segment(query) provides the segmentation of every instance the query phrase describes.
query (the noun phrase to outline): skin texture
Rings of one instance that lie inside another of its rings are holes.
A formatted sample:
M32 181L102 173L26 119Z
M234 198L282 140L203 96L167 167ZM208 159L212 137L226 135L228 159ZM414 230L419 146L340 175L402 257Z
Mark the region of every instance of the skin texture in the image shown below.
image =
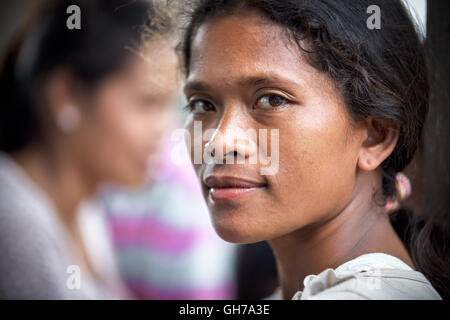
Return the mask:
M83 253L86 266L93 271L86 253L77 222L76 208L82 200L93 195L98 184L102 182L108 182L130 187L140 187L146 180L151 164L147 162L148 157L157 150L161 136L170 122L172 112L171 103L177 88L177 56L166 42L158 42L140 56L130 52L130 59L123 69L106 78L89 94L79 88L68 72L62 68L57 70L50 75L44 89L46 113L42 115L46 122L46 133L47 139L30 145L12 155L28 174L52 199L62 220L76 243ZM70 133L61 132L56 125L56 119L61 107L67 104L74 106L79 112L81 120L77 129Z
M407 252L393 230L384 209L373 201L374 193L381 188L381 172L378 165L392 153L399 133L387 123L371 118L356 122L350 116L339 92L328 77L307 64L298 48L291 41L283 28L265 19L259 12L251 11L213 19L200 26L192 41L191 59L185 93L192 112L185 125L193 137L193 121L202 121L203 130L212 129L216 131L209 141L203 141L203 146L223 148L232 141L223 137L227 130L279 129L279 169L276 174L262 176L260 172L261 164L193 164L199 177L215 229L222 238L231 242L244 243L268 240L276 256L280 281L284 297L289 298L302 287L304 277L339 265L364 253L383 252L394 255L413 266ZM265 185L248 195L226 200L214 200L204 179L210 175L240 178ZM236 141L228 150L234 150L234 157L248 158L255 150L250 143Z

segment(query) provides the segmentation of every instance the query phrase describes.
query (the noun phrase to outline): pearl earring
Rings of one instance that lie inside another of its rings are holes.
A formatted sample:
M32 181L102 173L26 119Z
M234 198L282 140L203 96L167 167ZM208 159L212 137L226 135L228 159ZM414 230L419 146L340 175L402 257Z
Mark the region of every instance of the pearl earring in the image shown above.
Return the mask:
M80 114L78 110L74 106L70 105L64 105L66 106L62 107L57 116L57 124L59 129L64 133L68 134L73 132L78 128L80 121Z

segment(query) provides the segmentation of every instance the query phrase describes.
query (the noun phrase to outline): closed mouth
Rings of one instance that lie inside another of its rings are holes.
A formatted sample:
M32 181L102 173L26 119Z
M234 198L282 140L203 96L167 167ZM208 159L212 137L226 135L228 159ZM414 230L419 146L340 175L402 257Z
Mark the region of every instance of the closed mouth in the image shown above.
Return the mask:
M211 199L215 201L222 200L229 200L243 197L244 196L252 194L255 192L265 189L268 185L264 182L258 181L250 179L238 177L224 176L216 176L212 175L204 178L204 183L209 189L209 195Z

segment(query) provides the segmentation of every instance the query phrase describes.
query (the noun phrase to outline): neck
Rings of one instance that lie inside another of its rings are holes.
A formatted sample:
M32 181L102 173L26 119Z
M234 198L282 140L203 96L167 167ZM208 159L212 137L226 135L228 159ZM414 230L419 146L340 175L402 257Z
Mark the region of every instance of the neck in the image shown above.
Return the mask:
M94 191L94 185L76 162L76 158L72 156L68 150L59 152L48 148L40 147L29 147L23 150L13 153L12 156L27 174L49 197L53 203L59 216L68 229L72 232L76 227L76 211L78 206L83 199L91 195Z
M406 250L390 224L389 217L383 208L375 205L372 200L373 190L377 190L371 181L377 181L374 178L375 172L364 172L357 183L352 199L347 206L330 219L319 224L305 227L283 236L269 241L276 257L280 283L284 299L292 297L296 291L303 290L303 281L306 276L312 274L317 274L328 268L334 268L365 253L382 252L396 256L413 267L412 263Z

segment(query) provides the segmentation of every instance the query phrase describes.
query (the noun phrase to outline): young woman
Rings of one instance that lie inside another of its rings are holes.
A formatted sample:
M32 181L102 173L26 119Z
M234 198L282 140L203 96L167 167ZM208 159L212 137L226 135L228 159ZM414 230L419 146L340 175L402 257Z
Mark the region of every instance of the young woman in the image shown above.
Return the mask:
M86 248L78 222L78 208L81 202L92 196L100 182L112 182L127 186L140 186L146 179L148 157L157 145L159 136L169 119L171 101L177 85L177 59L169 38L171 27L170 17L159 7L148 1L102 0L88 0L68 1L44 1L7 53L1 70L0 85L0 246L0 298L116 298L121 296L113 282L107 280L107 271L96 268L96 263ZM80 8L80 29L71 29L67 26L71 4Z
M352 1L200 0L194 10L186 34L183 49L187 79L185 90L190 115L186 124L192 138L200 122L202 130L212 133L201 142L204 150L214 161L199 161L192 152L194 166L200 179L215 229L221 237L230 242L244 243L268 240L276 257L281 289L278 297L300 299L441 299L431 282L438 285L444 294L448 288L440 282L438 270L418 269L407 249L391 225L385 204L398 200L396 185L401 185L402 175L396 182L396 176L410 162L418 143L427 111L428 87L421 42L407 13L400 1ZM249 161L264 149L279 151L278 170L272 174L262 174L265 163ZM265 147L255 135L241 133L259 132L263 129L279 133L279 143L273 148L274 139ZM381 29L370 29L367 25L369 5L378 5L381 16ZM187 142L194 149L197 139ZM235 159L234 163L226 163L225 159Z

